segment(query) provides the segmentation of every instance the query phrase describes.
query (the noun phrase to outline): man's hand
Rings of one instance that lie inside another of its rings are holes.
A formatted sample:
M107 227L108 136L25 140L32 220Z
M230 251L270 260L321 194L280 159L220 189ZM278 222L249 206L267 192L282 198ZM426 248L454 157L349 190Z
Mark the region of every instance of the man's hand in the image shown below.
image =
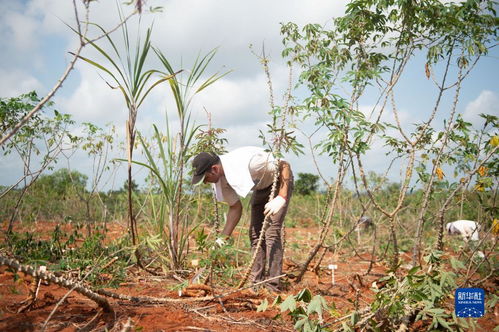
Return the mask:
M270 216L275 214L281 210L284 206L286 204L286 200L281 196L277 196L265 205L264 214L266 216Z

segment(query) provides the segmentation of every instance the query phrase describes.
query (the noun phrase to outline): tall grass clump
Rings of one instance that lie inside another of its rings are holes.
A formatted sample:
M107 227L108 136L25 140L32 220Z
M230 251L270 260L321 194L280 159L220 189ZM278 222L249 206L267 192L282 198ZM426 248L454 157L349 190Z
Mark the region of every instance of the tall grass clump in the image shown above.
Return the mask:
M152 29L148 28L145 35L145 39L142 41L140 33L137 33L137 39L134 46L132 43L128 28L126 21L121 27L122 39L124 47L119 47L114 39L107 35L105 39L110 50L106 50L90 40L88 41L98 52L105 60L100 62L80 56L79 57L88 63L94 66L104 73L111 82L105 81L111 88L120 90L125 101L128 114L128 120L126 121L127 153L127 165L128 183L132 184L132 168L133 152L135 144L136 132L135 125L139 108L154 87L163 82L171 79L172 75L162 75L162 73L154 69L147 69L146 61L151 50L151 37ZM133 210L132 189L130 184L128 187L128 204L129 226L132 238L132 242L136 245L138 235L136 221L136 217ZM99 30L103 32L105 31L100 25L92 24ZM160 77L152 76L160 73Z
M226 74L215 73L207 78L203 75L207 67L215 55L216 50L212 50L202 57L198 57L188 72L187 79L183 81L181 75L173 77L169 82L170 91L175 101L176 119L179 124L178 131L173 132L168 114L166 116L166 134L161 134L157 126L153 125L154 132L151 144L159 149L156 154L142 136L139 137L145 152L147 163L134 162L148 168L158 185L159 201L151 198L152 210L152 219L157 228L157 235L162 239L168 250L168 258L170 269L180 269L187 254L188 244L188 236L193 230L190 209L194 203L194 196L185 191L184 180L186 173L186 165L191 155L191 150L197 132L199 128L191 119L191 104L194 97ZM176 72L167 58L160 50L154 49L166 71L162 74L174 76Z

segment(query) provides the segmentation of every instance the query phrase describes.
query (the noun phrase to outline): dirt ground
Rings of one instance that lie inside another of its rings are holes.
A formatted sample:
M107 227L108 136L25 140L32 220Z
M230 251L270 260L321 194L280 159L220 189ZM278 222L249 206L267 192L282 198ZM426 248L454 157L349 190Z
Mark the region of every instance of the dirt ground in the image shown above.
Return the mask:
M41 285L34 307L21 313L17 313L29 293L28 288L31 278L20 273L16 281L12 272L5 267L0 267L0 331L40 331L46 323L45 331L89 331L93 330L110 331L211 331L293 331L293 325L290 319L286 317L275 318L279 313L278 309L270 308L263 312L257 312L256 307L266 298L271 304L276 296L263 289L256 291L247 289L231 294L222 301L212 301L158 305L136 305L129 302L110 300L115 314L104 314L94 302L85 297L55 285ZM354 307L354 301L358 301L359 307L364 307L371 303L374 296L370 285L385 275L386 266L375 263L369 275L364 275L369 265L369 254L357 256L346 253L338 253L341 258L334 262L338 267L335 273L335 284L332 286L332 276L326 267L333 257L326 256L323 263L324 267L319 273L307 272L301 282L297 284L290 278L288 289L280 295L284 298L290 294L295 294L306 287L314 294L321 294L329 305L334 304L336 311L336 317L328 317L328 322L340 319ZM158 277L152 276L141 270L131 268L128 278L113 292L130 295L179 298L178 292L171 290L170 286L179 282L167 277ZM487 312L485 316L477 321L483 331L492 331L499 323L499 304L494 312ZM286 233L288 244L295 243L294 248L300 250L300 241L318 229L294 229ZM55 223L38 223L29 230L48 235L55 226ZM110 224L110 237L123 235L123 226L118 224ZM284 265L284 272L290 273L297 270L297 265L288 258ZM201 296L206 293L191 287L182 295ZM228 289L216 289L217 294L228 293ZM422 330L422 324L416 324L411 330ZM497 279L492 285L497 285Z

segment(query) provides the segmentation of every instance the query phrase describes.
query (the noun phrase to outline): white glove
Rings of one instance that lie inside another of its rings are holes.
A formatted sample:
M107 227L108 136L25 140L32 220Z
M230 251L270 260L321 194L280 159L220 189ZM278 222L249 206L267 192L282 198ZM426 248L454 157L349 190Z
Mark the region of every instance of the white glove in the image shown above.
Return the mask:
M284 206L286 204L286 200L282 197L281 196L277 196L265 205L264 214L266 216L273 215L280 211Z
M216 239L215 242L220 248L226 245L226 240L223 240L225 239L219 237L219 238Z

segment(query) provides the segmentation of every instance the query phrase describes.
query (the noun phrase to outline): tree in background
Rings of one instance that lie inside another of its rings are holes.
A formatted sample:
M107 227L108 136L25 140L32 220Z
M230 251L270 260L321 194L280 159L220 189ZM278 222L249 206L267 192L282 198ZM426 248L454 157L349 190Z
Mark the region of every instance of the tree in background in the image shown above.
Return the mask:
M84 187L83 190L77 190L76 192L81 201L84 202L86 209L86 216L87 228L89 232L91 231L90 224L96 220L96 215L92 211L91 204L93 200L101 207L101 216L105 221L107 214L107 209L100 195L100 188L110 181L111 177L105 178L104 175L109 171L116 171L117 162L109 163L109 153L113 150L115 131L115 127L111 126L107 130L99 127L91 123L85 122L83 125L83 132L81 136L78 140L79 145L82 149L92 161L92 168L88 167L88 172L90 175L88 188ZM69 169L70 161L69 156L67 161Z
M309 195L316 192L318 188L318 183L319 177L320 176L309 173L298 173L298 178L295 182L295 189L294 189L298 194L303 195Z
M50 174L42 174L33 182L26 187L22 187L13 189L0 200L0 216L3 218L9 215L16 208L16 221L27 222L42 220L68 221L75 220L83 220L85 217L85 210L79 197L80 193L87 192L86 186L88 179L87 175L64 168L56 171ZM22 195L21 203L18 204L19 196Z
M17 188L9 198L15 201L7 204L6 212L11 216L4 215L9 219L8 233L11 232L24 196L30 187L44 171L53 169L61 153L72 151L76 148L77 137L70 133L70 128L75 124L70 115L61 113L53 108L53 103L49 102L44 105L43 112L37 113L30 117L21 128L19 128L1 148L4 156L13 155L12 158L17 158L22 166L22 175L13 185L6 187L0 192L0 201L12 190ZM0 98L0 132L7 132L17 125L40 100L36 92L34 91L16 97L10 98ZM49 110L54 114L49 116Z
M62 168L48 175L42 175L35 185L36 189L52 194L47 196L53 197L56 200L65 200L69 196L74 187L78 190L85 190L86 184L87 186L88 176L81 173L77 171L71 171L65 168Z
M129 185L129 181L130 180L126 179L123 185L118 191L120 193L124 193L128 191L128 188L132 188L131 189L133 193L138 193L140 189L138 184L136 183L134 179L132 179L130 187Z

